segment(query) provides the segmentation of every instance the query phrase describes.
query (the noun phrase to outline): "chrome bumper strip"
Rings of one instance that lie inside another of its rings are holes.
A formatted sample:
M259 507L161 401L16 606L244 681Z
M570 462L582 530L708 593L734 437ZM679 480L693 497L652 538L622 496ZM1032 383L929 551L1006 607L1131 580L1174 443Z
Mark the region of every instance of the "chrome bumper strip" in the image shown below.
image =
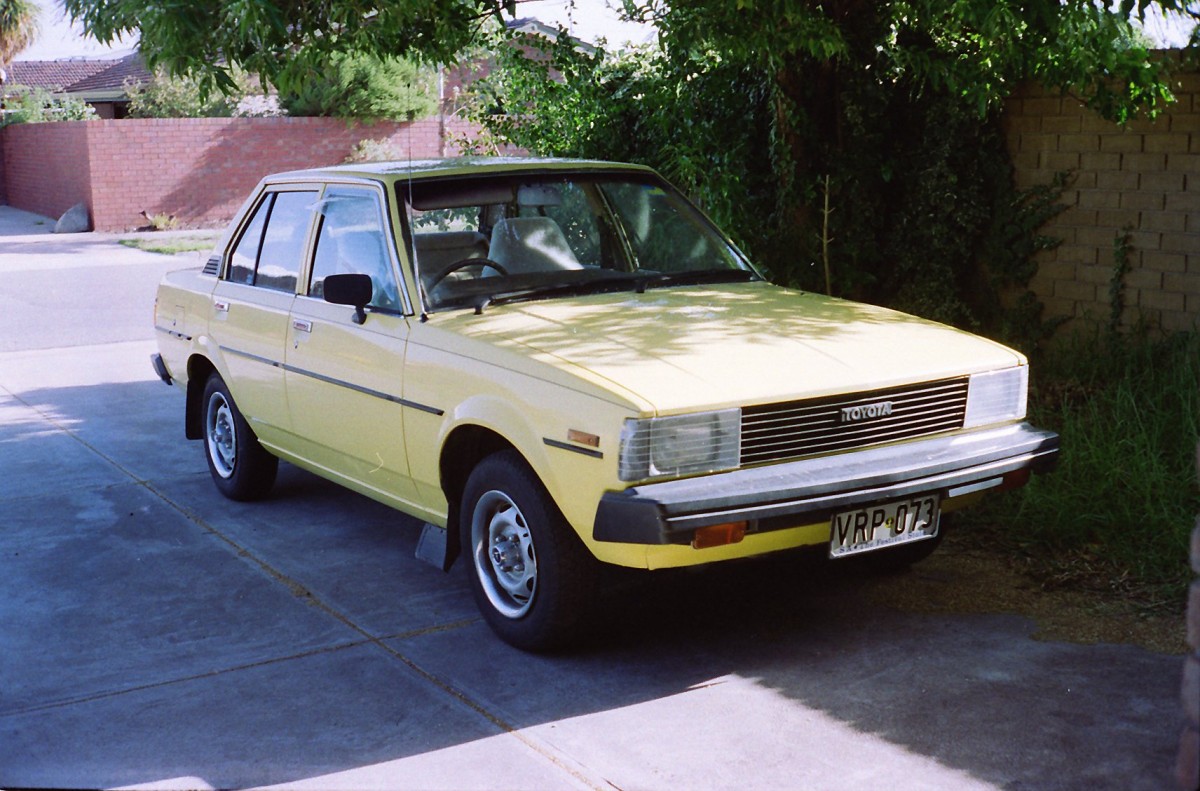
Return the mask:
M751 522L749 532L761 532L823 521L835 510L928 492L942 492L1025 469L1043 473L1053 468L1059 452L1059 435L1023 423L959 434L681 480L647 484L604 495L598 508L592 535L598 541L644 544L689 543L692 531L700 527L742 520Z

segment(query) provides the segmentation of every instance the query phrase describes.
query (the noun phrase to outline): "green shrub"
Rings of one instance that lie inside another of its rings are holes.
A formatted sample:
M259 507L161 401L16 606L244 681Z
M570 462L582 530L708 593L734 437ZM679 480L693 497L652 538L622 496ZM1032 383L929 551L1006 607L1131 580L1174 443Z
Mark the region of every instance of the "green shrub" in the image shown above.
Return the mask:
M227 94L216 91L205 93L196 78L185 76L172 77L159 67L149 82L142 84L127 80L123 86L129 98L128 112L130 118L172 118L231 117L242 94L238 92Z
M54 95L41 88L33 88L17 85L5 86L4 108L6 112L0 118L0 125L20 123L35 123L61 121L90 120L97 117L93 108L82 100L75 97Z

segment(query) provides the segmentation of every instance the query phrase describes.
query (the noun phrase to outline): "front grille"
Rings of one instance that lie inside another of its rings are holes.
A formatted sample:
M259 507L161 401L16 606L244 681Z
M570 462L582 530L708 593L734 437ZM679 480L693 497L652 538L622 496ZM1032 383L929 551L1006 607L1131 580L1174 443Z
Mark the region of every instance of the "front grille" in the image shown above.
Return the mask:
M816 399L744 408L742 417L741 464L746 465L785 460L816 454L848 450L895 441L926 436L962 428L966 408L968 377Z

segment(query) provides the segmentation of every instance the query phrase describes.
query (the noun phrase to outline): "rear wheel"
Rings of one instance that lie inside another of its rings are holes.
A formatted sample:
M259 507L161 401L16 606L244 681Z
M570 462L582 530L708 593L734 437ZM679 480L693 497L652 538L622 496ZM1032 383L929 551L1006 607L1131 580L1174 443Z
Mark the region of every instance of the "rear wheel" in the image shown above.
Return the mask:
M204 415L204 440L207 463L214 482L220 492L230 499L241 501L258 499L266 495L274 484L279 460L263 448L236 406L224 382L218 374L213 373L207 381L203 395Z
M470 562L469 575L474 598L487 624L506 642L523 650L542 651L565 646L577 637L589 614L597 565L524 460L515 451L504 451L485 458L470 474L463 494L460 521L462 547Z

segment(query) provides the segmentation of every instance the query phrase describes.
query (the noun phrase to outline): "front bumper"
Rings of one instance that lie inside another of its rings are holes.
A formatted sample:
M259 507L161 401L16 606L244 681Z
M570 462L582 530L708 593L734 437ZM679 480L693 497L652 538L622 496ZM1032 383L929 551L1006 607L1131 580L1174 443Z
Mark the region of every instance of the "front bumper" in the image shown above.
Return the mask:
M1022 471L1047 472L1056 464L1060 446L1058 434L1022 423L948 436L687 479L646 484L604 495L597 510L592 536L596 541L654 545L690 543L696 528L746 520L748 535L827 521L835 511L926 493L940 492L946 498L1001 485L1005 475Z

